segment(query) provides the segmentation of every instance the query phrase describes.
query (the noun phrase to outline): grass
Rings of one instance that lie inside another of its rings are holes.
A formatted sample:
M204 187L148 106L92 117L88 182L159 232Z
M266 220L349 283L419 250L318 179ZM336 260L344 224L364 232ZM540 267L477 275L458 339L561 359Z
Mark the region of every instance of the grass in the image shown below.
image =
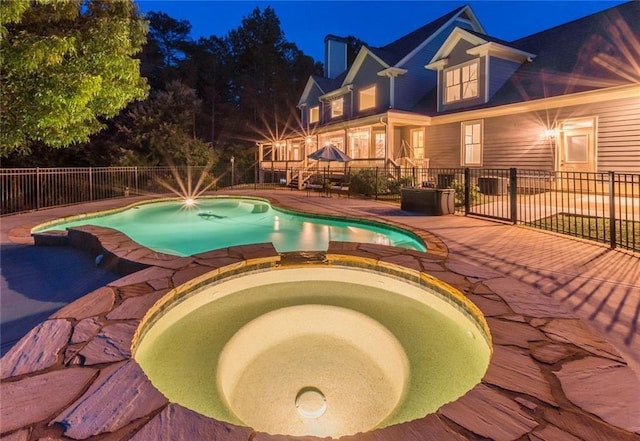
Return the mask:
M596 217L565 213L559 213L530 223L534 226L561 233L594 240L605 243L610 243L610 230L611 222L609 218ZM616 220L616 244L618 246L636 251L640 251L640 221L636 221Z

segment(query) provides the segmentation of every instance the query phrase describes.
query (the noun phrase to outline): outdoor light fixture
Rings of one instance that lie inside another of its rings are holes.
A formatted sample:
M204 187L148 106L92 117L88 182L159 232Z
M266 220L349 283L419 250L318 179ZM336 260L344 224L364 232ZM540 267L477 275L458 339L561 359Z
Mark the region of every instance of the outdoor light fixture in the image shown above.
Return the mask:
M184 204L189 207L193 206L195 204L195 200L191 198L187 198L184 200Z
M545 139L546 138L551 139L555 139L557 135L557 130L555 129L546 129L544 132Z

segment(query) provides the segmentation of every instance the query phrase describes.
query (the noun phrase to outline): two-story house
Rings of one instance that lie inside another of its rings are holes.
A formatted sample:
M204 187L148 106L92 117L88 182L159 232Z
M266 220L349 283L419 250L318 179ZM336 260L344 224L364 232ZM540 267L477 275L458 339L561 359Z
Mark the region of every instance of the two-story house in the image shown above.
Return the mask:
M346 44L341 38L329 35L325 39L325 77L310 77L299 101L300 128L279 138L258 142L261 178L268 172L284 173L288 181L300 174L302 181L317 164L306 156L325 144L333 144L352 157L349 167L513 167L547 170L640 172L640 2L629 2L601 12L512 42L507 42L487 35L470 7L465 5L381 48L363 47L350 68L346 67ZM328 166L339 168L345 165L335 163Z

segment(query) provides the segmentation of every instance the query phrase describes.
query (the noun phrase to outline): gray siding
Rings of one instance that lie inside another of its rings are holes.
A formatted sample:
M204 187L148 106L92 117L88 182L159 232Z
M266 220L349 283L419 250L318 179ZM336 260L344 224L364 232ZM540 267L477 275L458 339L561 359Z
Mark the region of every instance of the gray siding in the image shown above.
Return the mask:
M515 72L519 68L521 64L517 62L502 59L494 57L489 57L488 63L489 63L489 95L487 100L490 100L493 96Z
M381 109L386 109L389 107L390 97L389 78L378 76L377 73L383 68L381 64L368 54L353 81L353 97L354 101L353 112L353 116L359 116L359 91L376 84L376 108L373 110L370 109L365 111L366 114L379 111Z
M460 123L455 124L450 124L426 127L426 157L430 159L430 168L441 168L460 167Z
M598 117L597 152L598 160L597 171L614 171L632 173L640 173L640 100L636 97L603 106L594 109Z
M470 24L456 20L456 21L444 29L423 48L404 64L397 66L409 71L396 79L396 102L395 108L402 110L411 110L418 102L422 98L436 85L436 72L426 69L424 66L429 63L435 54L455 27L467 29L471 28Z
M537 169L552 170L554 166L554 143L544 136L545 126L543 122L544 115L519 114L519 115L485 119L484 124L483 166L491 168L506 168L515 167L523 169Z
M312 107L319 106L320 110L320 121L322 121L322 105L319 98L323 93L319 87L315 83L312 89L309 94L305 103L307 105L303 114L303 119L302 123L306 126L309 120L309 109Z
M554 170L556 142L544 137L544 132L548 126L561 123L566 119L585 117L597 117L597 172L611 171L634 173L640 173L640 103L635 97L621 100L542 111L484 119L483 156L483 167L492 168L510 168ZM461 123L454 123L427 127L426 135L427 155L431 160L431 167L460 167L460 131Z
M465 40L460 40L448 57L449 60L446 69L438 72L440 92L438 111L445 111L461 109L468 107L473 106L487 102L485 85L486 83L486 57L478 57L467 54L466 51L474 46ZM444 75L446 70L453 68L459 65L479 58L478 71L478 97L473 99L467 99L454 102L449 104L445 104L444 79Z

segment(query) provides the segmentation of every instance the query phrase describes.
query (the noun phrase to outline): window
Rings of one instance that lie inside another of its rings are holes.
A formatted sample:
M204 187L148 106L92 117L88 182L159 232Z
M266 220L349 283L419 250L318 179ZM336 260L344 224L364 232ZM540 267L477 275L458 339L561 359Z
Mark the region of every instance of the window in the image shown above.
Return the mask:
M444 72L444 77L445 83L444 87L445 95L445 103L450 103L462 100L478 97L478 60L466 65L449 69Z
M309 110L309 123L317 123L319 120L319 106L314 106L316 107L311 107Z
M346 152L346 149L344 147L344 131L333 132L319 135L319 146L324 146L328 144L332 144L336 146L340 150Z
M368 158L370 149L370 135L368 130L362 130L358 131L353 131L349 132L349 144L350 142L349 156L354 159L359 158Z
M475 165L477 166L482 165L482 121L474 121L470 122L462 123L462 166L471 165Z
M345 99L341 98L335 100L331 102L331 118L335 118L340 117L343 115L344 100Z
M415 129L411 131L411 144L413 151L413 158L418 159L424 159L424 129Z
M289 148L289 160L298 161L302 159L303 149L304 144L303 140L288 140Z
M375 85L368 88L364 89L359 92L359 107L360 111L376 107L376 87Z
M386 132L377 132L374 134L375 150L375 158L385 158L386 136Z

